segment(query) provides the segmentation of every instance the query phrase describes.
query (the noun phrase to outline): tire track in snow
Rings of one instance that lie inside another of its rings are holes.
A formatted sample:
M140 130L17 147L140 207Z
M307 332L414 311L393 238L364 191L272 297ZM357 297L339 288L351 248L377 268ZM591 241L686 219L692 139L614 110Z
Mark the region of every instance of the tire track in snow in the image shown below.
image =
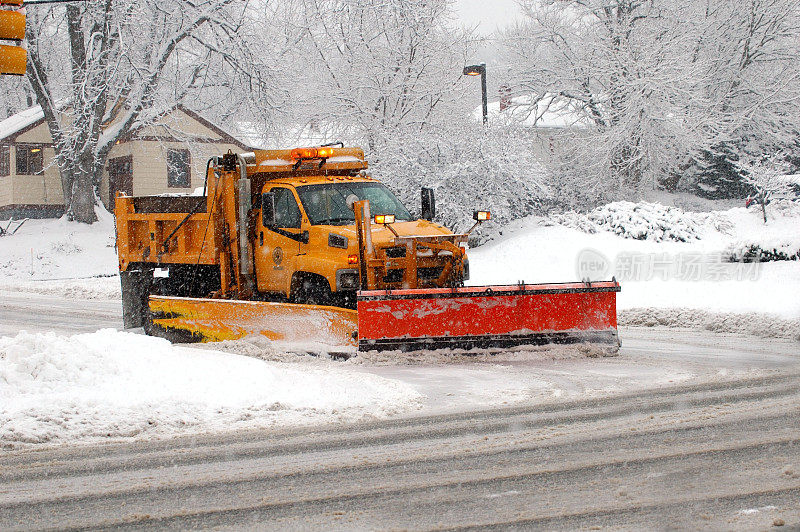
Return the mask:
M0 528L113 526L170 528L278 526L288 528L333 528L513 526L569 528L594 523L637 524L648 515L675 520L678 506L716 509L708 522L687 521L686 526L714 524L730 527L737 501L785 501L800 488L800 412L800 375L783 374L731 382L681 386L608 398L345 426L334 429L306 429L279 433L262 431L156 442L9 453L0 458ZM799 515L797 507L782 503L788 521ZM730 501L723 522L720 500Z

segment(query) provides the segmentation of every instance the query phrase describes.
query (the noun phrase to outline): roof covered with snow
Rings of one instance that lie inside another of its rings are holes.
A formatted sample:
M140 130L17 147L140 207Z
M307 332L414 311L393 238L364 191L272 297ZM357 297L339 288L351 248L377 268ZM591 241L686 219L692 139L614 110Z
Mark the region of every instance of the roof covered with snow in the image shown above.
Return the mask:
M42 119L44 114L40 106L37 105L13 115L0 122L0 139L4 139L24 129Z
M44 114L40 106L38 105L15 114L0 122L0 140L7 138L20 132L44 118ZM176 110L182 112L198 122L205 127L210 129L220 135L222 141L226 141L241 144L242 148L246 148L256 145L249 142L251 139L246 135L232 135L224 128L210 120L187 108L181 105L177 105L163 114L161 117L173 114ZM138 130L134 130L129 136L135 135ZM151 127L155 124L147 124Z

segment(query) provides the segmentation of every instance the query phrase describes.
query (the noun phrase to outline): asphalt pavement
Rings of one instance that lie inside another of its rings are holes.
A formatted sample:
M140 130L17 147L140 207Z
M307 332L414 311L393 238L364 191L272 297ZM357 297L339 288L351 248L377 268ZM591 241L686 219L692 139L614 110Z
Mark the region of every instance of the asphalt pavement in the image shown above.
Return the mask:
M465 365L364 366L359 369L419 383L434 373L437 381L419 386L441 391L429 401L450 400L445 409L426 408L409 417L369 422L183 436L169 439L86 445L61 445L0 451L0 530L121 528L126 529L465 529L471 528L534 529L800 529L800 351L797 343L662 329L623 330L623 350L617 359L517 362L507 356L502 364L482 364L482 372L497 366L498 374L544 378L581 388L578 396L528 398L514 405L461 403L451 397L464 383ZM0 301L0 335L24 328L72 333L119 325L118 302L77 302L20 294ZM595 378L612 384L593 395L588 388ZM672 378L653 384L653 374L663 367ZM645 379L630 369L646 366ZM448 374L463 375L443 386ZM681 381L680 367L693 377Z

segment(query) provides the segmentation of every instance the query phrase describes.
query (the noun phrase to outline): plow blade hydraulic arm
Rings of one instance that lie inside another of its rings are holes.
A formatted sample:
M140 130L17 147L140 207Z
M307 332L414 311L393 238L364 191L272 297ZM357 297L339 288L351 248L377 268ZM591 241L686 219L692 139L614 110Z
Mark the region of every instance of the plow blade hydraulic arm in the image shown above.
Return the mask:
M569 343L590 342L618 347L616 307L616 292L620 292L620 284L612 282L467 287L459 288L361 291L358 296L359 351L380 350L408 350L451 348L462 349L504 347L553 343Z

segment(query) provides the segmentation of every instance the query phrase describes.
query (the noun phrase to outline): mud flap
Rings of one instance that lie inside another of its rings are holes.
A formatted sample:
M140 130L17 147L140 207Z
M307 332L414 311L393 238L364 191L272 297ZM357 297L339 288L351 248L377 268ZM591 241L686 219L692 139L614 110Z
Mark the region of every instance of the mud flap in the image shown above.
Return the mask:
M298 343L319 342L334 346L354 346L356 342L354 338L358 320L356 311L335 307L252 301L149 296L150 322L147 333L166 338L174 342L204 342L239 339L251 335L263 335L271 340Z
M361 291L358 295L358 311L359 351L382 350L412 350L450 348L462 349L504 347L553 343L569 343L590 342L618 348L616 305L616 292L620 292L620 284L612 282L467 287L452 289L426 289Z

